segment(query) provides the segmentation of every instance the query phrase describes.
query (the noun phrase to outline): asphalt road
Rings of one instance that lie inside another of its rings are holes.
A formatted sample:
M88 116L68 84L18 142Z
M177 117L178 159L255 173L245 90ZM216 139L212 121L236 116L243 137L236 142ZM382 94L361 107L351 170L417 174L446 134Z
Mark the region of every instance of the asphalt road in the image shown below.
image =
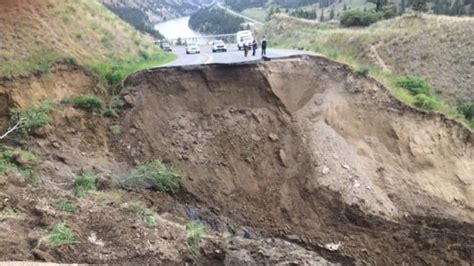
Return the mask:
M185 52L185 48L180 46L178 47L172 47L173 53L177 55L177 59L169 64L163 65L163 67L170 66L180 66L201 64L224 63L233 63L249 61L261 59L261 49L257 49L256 56L252 56L252 51L250 51L248 56L244 58L244 51L239 51L236 46L236 44L227 44L228 52L223 52L213 53L211 46L200 46L201 54L193 54L187 55ZM267 49L267 57L272 58L289 56L293 55L308 54L308 51L303 51L279 49Z

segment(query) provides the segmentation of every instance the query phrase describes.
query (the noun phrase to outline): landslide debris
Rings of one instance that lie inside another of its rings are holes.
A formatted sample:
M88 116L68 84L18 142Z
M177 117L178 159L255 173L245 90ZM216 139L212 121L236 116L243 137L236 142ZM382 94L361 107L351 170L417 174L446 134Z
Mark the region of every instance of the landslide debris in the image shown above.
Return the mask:
M121 127L134 130L134 134L124 133L122 141L122 153L130 160L146 161L158 157L184 171L189 177L183 184L186 190L207 206L218 207L225 215L243 223L281 236L296 235L303 242L312 246L336 242L342 243L341 253L361 261L386 264L413 261L433 263L442 258L447 262L459 263L471 257L472 233L464 234L472 229L474 198L473 132L462 125L439 114L429 113L406 106L396 99L379 83L356 73L348 67L320 57L303 56L260 63L156 69L136 74L128 79L126 84L133 88L133 107L125 116Z
M58 104L48 127L39 135L27 138L28 150L38 158L34 171L42 181L42 186L29 184L24 173L11 171L0 172L0 259L5 260L62 262L67 263L199 264L252 265L290 263L309 265L342 264L467 264L473 261L473 132L456 122L436 113L429 113L406 106L397 100L379 83L358 74L348 67L321 57L300 56L266 62L153 69L135 74L127 80L120 96L127 107L118 118L105 118L67 104ZM168 193L138 188L121 189L115 186L117 178L129 179L139 166L158 160L178 171L184 176L180 190ZM48 240L48 236L59 223L73 231L75 244L55 247ZM191 247L186 226L191 221L201 222L207 229L198 247ZM74 194L74 180L86 173L97 186L78 198ZM73 68L84 86L70 85L73 92L87 93L95 90L96 79ZM33 80L22 80L26 85Z

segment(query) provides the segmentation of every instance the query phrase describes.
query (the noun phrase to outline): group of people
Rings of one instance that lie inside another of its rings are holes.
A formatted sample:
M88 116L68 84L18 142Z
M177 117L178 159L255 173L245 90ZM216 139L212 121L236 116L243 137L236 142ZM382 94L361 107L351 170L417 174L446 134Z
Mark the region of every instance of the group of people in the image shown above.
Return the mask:
M248 52L251 50L253 51L252 55L255 56L256 54L256 50L258 49L258 45L256 40L255 37L251 43L244 43L243 47L244 49L244 56L246 57L248 56ZM267 41L265 37L262 39L261 46L261 53L262 57L266 55Z

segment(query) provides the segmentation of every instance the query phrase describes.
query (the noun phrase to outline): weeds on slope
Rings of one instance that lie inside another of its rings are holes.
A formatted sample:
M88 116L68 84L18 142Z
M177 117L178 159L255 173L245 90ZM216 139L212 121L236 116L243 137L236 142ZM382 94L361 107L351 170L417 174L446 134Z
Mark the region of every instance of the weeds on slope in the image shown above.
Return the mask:
M69 228L67 226L65 223L60 223L55 226L52 230L48 236L48 239L53 246L57 247L67 245L72 245L78 243L75 236L74 232Z
M187 243L191 250L195 255L199 255L199 246L200 242L204 239L206 234L205 231L205 226L200 223L194 221L187 223L185 226L187 233Z
M155 216L156 215L154 211L145 207L140 203L139 202L135 202L131 204L130 209L130 210L138 216L145 224L148 228L155 228L158 224L158 223Z

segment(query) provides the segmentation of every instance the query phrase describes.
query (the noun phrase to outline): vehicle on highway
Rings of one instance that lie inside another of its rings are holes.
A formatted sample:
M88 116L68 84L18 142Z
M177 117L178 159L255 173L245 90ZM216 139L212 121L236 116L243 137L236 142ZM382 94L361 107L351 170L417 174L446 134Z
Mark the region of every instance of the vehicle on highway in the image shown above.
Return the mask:
M221 51L223 52L227 52L227 48L225 44L222 40L217 40L212 42L212 51L213 53Z
M186 54L199 54L200 52L200 50L197 44L195 44L189 43L191 44L187 44L185 50L186 50Z
M167 42L161 42L160 44L160 48L165 51L169 52L173 52L172 51L171 45Z
M248 44L251 43L253 39L253 35L251 31L247 30L243 31L241 31L237 32L236 36L237 40L237 47L239 50L243 50L244 44L250 45Z

